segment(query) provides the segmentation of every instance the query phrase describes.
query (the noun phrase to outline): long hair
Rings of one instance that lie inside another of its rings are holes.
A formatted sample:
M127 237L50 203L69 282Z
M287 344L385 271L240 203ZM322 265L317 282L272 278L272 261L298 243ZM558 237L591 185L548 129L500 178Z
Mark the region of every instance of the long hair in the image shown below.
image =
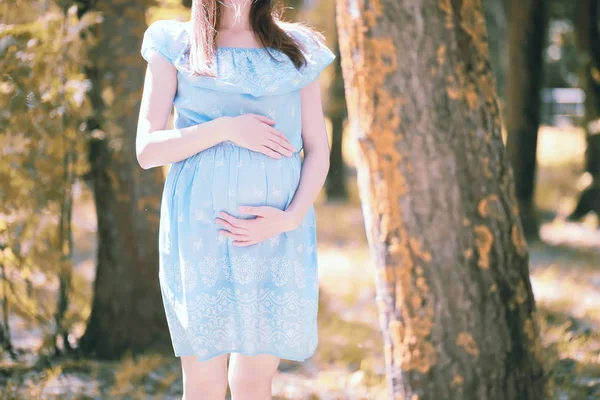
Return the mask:
M224 7L221 0L193 0L191 12L190 31L189 68L196 75L214 76L210 68L216 57L217 49L216 40L218 32L217 30ZM251 7L249 15L251 29L261 45L267 49L274 49L286 54L298 69L305 64L306 60L297 43L286 33L286 29L293 28L303 30L311 30L307 26L297 23L284 22L280 19L282 7L275 7L272 0L251 0Z

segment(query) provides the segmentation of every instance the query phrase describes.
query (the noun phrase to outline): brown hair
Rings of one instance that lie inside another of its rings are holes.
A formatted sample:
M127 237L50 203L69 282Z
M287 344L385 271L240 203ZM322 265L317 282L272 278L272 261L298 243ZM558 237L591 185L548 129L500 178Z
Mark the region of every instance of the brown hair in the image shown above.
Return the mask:
M222 0L193 0L191 15L189 62L189 66L192 72L197 75L214 76L210 68L215 59L217 50L216 39L218 33L216 28L219 24L223 6ZM272 0L251 0L251 7L249 15L251 28L261 45L267 49L274 49L286 54L298 69L306 64L306 60L300 49L299 45L285 31L290 29L311 30L303 24L280 21L282 6L275 7Z

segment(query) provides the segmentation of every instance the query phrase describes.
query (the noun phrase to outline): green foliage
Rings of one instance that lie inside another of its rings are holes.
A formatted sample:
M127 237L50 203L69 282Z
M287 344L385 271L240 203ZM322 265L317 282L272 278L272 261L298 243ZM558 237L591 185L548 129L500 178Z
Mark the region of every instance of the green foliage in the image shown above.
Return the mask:
M82 71L87 42L80 34L96 21L97 16L91 14L82 20L77 20L74 7L65 12L55 6L45 10L43 17L35 21L0 26L0 153L0 263L6 278L0 288L0 300L23 318L40 322L48 329L54 312L48 288L56 284L57 274L71 271L70 242L70 224L71 194L75 179L87 171L85 127L84 122L91 110L86 93L89 86Z

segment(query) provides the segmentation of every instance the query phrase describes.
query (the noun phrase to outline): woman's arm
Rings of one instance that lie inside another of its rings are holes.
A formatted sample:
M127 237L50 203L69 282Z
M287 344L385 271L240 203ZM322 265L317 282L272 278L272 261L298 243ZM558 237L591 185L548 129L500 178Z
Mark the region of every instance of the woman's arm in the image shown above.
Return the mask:
M167 59L158 53L152 53L146 72L136 135L136 150L138 162L143 169L147 169L164 165L183 160L201 151L228 139L224 134L227 122L223 117L201 124L180 129L167 129L168 120L172 109L177 86L177 70Z
M319 80L316 80L301 89L301 101L302 135L304 151L304 157L299 184L292 201L285 211L291 216L294 222L293 226L299 226L307 212L316 199L325 182L329 170L330 148L324 118Z
M284 156L291 156L294 150L286 136L272 127L275 122L264 116L249 114L236 117L222 117L200 124L180 129L167 129L168 120L172 109L177 87L177 70L168 60L159 53L153 52L150 56L146 72L136 135L136 152L139 165L144 169L161 166L186 159L223 141L231 141L240 146L277 158Z

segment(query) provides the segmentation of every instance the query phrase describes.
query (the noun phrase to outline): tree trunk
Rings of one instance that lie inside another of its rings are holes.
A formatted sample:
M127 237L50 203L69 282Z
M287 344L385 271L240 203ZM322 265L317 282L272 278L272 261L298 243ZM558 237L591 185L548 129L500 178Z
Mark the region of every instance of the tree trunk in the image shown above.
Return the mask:
M98 260L92 308L86 331L80 342L80 347L84 353L101 358L119 358L127 349L136 352L146 350L149 346L167 343L168 335L158 282L158 228L160 200L163 178L160 168L144 171L137 165L135 149L135 136L145 65L138 51L146 25L144 16L147 0L109 2L81 1L80 16L87 11L99 11L104 18L94 31L97 38L96 45L90 49L90 66L86 72L92 84L90 95L95 115L88 123L88 129L92 134L89 154L91 169L89 176L93 187L98 223Z
M519 218L512 174L501 136L501 122L487 48L486 30L480 0L338 0L338 25L350 124L360 147L358 178L368 240L377 269L377 300L384 339L388 379L394 399L527 400L546 399L545 378L539 357L541 347L528 268L528 252Z
M514 173L516 195L526 238L537 239L539 229L535 211L534 198L536 167L537 139L541 113L541 96L543 61L543 51L547 29L547 12L548 2L544 0L509 0L509 30L508 41L510 65L508 75L508 94L506 105L507 148Z
M594 0L580 0L577 4L577 22L576 26L579 51L582 57L581 86L585 93L585 110L584 125L586 132L587 147L585 155L586 171L591 174L592 182L581 194L576 207L569 217L570 220L579 220L590 212L594 212L600 217L600 33L598 27L598 2Z
M503 105L506 98L506 80L507 72L509 67L507 42L506 37L508 21L507 20L507 0L487 0L483 1L484 13L487 22L490 59L496 82L496 88L499 99Z
M325 187L328 200L347 200L348 198L346 166L343 157L343 132L344 124L347 118L347 111L345 102L344 83L342 73L338 42L336 40L335 49L336 58L335 62L334 77L330 90L330 95L328 103L327 112L331 122L332 137L330 159L330 169L327 178Z

